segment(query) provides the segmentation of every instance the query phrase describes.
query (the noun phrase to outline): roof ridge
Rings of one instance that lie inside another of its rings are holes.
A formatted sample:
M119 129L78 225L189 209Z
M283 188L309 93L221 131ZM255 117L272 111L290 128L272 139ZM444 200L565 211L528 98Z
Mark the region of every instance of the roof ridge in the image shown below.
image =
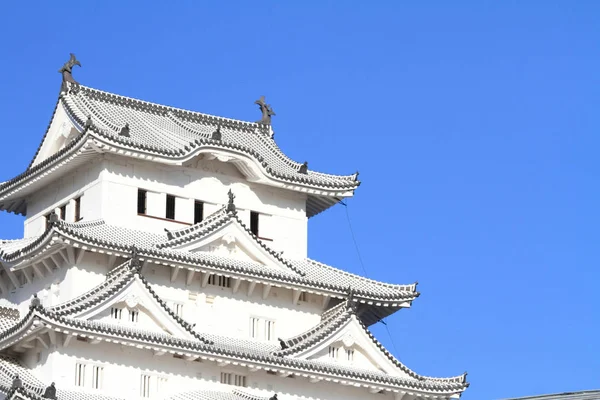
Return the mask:
M312 345L323 340L324 338L333 333L350 318L353 312L346 307L346 303L342 302L341 304L333 308L339 308L336 312L331 314L326 320L321 320L317 325L301 334L284 341L287 347L283 348L275 353L278 355L285 356L303 351Z
M251 126L254 128L258 127L258 123L219 116L187 109L158 103L110 92L83 85L79 85L82 91L101 97L108 101L113 100L120 100L125 103L137 103L146 107L151 110L172 111L181 113L184 115L205 117L211 119L221 120L225 122L240 124L246 124ZM76 95L80 92L73 94Z
M112 288L113 292L120 289L124 284L128 283L131 279L124 280L127 278L133 278L133 275L128 267L130 261L128 260L110 271L105 280L96 286L73 299L51 307L48 307L48 311L58 315L64 315L73 311L77 311L95 304L102 299L97 296L96 295L110 286L110 285L117 284L117 286ZM123 281L119 281L119 279L123 279Z
M187 242L183 239L187 239L190 235L198 233L203 228L211 228L208 226L223 217L229 217L229 214L222 212L227 208L223 206L215 211L201 221L191 226L182 228L175 230L167 231L167 241L155 245L158 248L170 247ZM212 229L208 229L208 233L215 229L216 227Z

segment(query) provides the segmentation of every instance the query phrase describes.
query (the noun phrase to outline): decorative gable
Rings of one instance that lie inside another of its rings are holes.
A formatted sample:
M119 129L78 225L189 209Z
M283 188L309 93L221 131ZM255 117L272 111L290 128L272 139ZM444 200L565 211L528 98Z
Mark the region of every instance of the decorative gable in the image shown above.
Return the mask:
M285 272L298 272L278 254L249 232L238 218L235 212L229 213L224 210L219 210L201 223L183 230L169 233L170 241L158 245L159 248L169 248L174 250L195 253L204 252L231 259L261 264L267 268Z
M37 154L32 162L31 167L50 157L65 147L74 139L80 135L80 131L65 110L62 101L58 100L55 111L45 136Z
M398 368L378 347L367 333L358 319L353 313L342 326L328 338L315 346L298 355L299 358L311 360L317 360L325 362L333 362L344 366L381 372L391 375L408 378L409 376Z
M153 332L166 333L184 339L198 338L191 326L179 317L158 297L149 284L130 263L129 261L113 270L113 274L102 284L71 302L54 307L50 310L58 315L81 320L99 321L110 324L116 324ZM135 262L139 265L139 261Z

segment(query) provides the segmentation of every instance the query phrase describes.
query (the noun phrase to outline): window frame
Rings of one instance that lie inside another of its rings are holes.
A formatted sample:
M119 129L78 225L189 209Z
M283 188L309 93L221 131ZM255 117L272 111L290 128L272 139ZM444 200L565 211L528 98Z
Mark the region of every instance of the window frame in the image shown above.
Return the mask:
M176 220L175 219L176 213L176 196L168 194L166 194L165 215L165 219L172 221Z
M137 197L137 214L140 215L147 215L147 197L148 191L144 189L138 188Z
M195 200L194 203L194 224L196 224L202 222L204 218L204 202L199 200Z

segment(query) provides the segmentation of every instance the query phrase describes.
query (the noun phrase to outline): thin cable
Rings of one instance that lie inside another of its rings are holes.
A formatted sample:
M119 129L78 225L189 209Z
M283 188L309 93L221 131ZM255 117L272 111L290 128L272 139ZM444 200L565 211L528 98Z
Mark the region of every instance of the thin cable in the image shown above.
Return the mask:
M369 274L368 274L362 258L356 238L354 232L349 214L348 208L349 208L347 204L341 201L339 202L345 207L347 220L356 252L358 256L359 262L363 271L364 275L368 278ZM388 326L382 317L378 322L381 322L384 326L387 332L393 347L395 355L399 353L397 349L393 338L391 334Z
M353 228L351 222L348 210L348 205L344 203L342 203L345 207L347 220L351 234L352 238L361 267L366 277L368 277L368 274L364 265L363 261L356 239Z

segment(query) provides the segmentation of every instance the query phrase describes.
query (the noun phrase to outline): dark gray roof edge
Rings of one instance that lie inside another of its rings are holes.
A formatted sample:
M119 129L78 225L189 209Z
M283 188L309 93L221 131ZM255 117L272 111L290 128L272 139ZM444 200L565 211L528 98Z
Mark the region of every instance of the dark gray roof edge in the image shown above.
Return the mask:
M589 390L570 392L566 392L550 394L528 396L524 397L512 398L503 399L506 400L600 400L600 389L598 390Z

